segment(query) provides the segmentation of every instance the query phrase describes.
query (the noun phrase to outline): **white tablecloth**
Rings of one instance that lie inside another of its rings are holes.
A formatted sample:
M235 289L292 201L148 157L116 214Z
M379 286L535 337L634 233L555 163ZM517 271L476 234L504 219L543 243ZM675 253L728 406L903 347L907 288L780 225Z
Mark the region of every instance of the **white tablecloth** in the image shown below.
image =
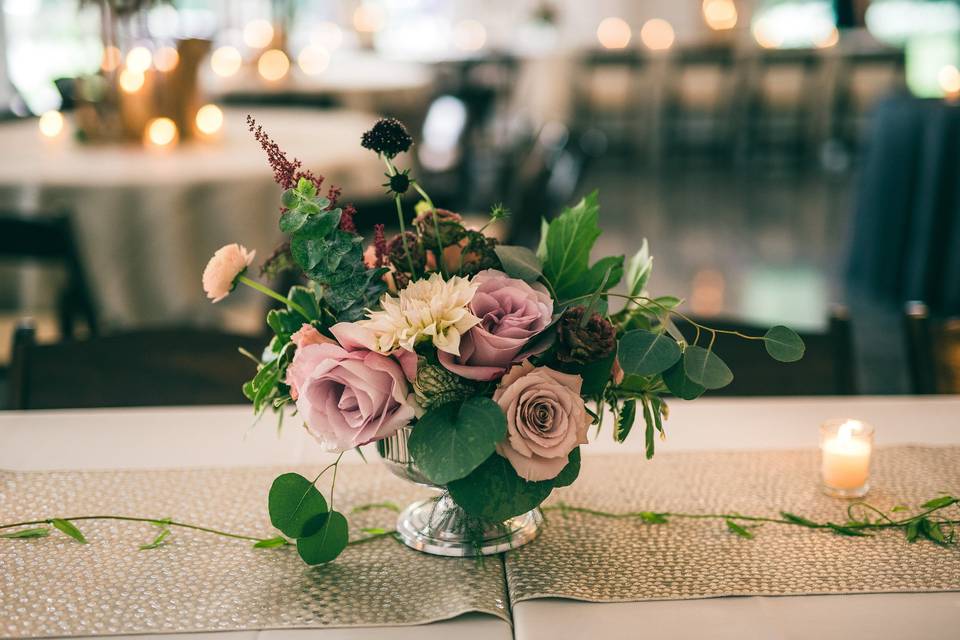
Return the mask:
M35 119L0 125L0 209L30 210L63 207L71 210L91 285L104 322L113 326L184 323L199 324L236 317L235 329L259 314L239 312L260 304L260 298L243 295L216 307L205 302L198 280L205 264L215 249L229 242L241 242L265 258L281 238L277 225L280 190L274 183L266 157L245 126L245 115L250 112L289 155L302 159L305 167L327 177L325 184L341 185L346 202L382 196L383 168L374 154L360 147L360 136L376 119L364 112L253 108L225 110L225 125L219 140L208 144L187 143L166 152L150 152L137 145L79 145L67 130L54 140L41 139ZM23 285L29 307L36 282Z
M522 640L592 638L732 638L739 640L793 638L949 638L960 626L960 593L929 593L761 598L757 597L632 603L598 604L558 600L520 602L513 607L515 637ZM223 408L12 412L0 414L0 469L25 470L182 467L317 463L330 459L301 429L287 428L279 438L268 422L252 428L249 407ZM918 398L719 399L672 403L667 440L658 447L659 452L712 449L779 449L817 446L818 424L831 417L856 417L875 425L877 445L905 444L960 445L960 397ZM510 626L500 620L476 615L422 627L361 630L323 630L232 633L229 640L252 638L303 640L307 638L509 638ZM612 442L608 428L597 441L584 448L584 455L615 452L640 453L642 437L619 446ZM355 455L344 459L358 462Z

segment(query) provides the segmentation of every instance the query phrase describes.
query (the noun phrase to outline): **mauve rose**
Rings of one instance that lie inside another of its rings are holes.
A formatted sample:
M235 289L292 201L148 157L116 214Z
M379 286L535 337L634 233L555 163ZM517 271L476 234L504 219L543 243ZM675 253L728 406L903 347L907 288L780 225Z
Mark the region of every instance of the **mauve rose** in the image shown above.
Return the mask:
M304 323L299 330L291 335L291 341L295 344L298 349L313 344L336 344L335 341L322 334L314 327L310 324Z
M497 445L497 452L509 461L519 476L532 482L555 478L567 463L569 454L579 445L587 443L587 430L591 421L580 395L582 380L581 376L562 373L546 367L535 367L527 360L509 370L492 396L506 415L508 427L507 438Z
M308 431L328 450L344 451L388 436L409 423L414 416L414 405L404 365L393 357L369 351L353 340L350 327L345 322L330 328L341 344L309 344L297 350L287 370L286 382L296 394L296 405Z
M544 330L550 323L553 310L553 301L545 287L538 283L531 285L521 280L510 277L498 270L488 269L478 273L470 281L479 286L467 308L482 321L461 337L459 357L443 352L438 354L441 365L464 378L481 381L489 381L501 376L511 365L546 349L550 345L546 340L530 344L531 339Z

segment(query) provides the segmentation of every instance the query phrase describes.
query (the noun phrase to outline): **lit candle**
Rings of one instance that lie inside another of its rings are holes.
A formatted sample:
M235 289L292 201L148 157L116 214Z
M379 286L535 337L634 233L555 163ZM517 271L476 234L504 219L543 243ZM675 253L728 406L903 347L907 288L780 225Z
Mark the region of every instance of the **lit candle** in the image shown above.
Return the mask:
M869 488L869 468L872 449L873 429L871 425L857 420L830 420L821 426L821 471L823 484L827 493L839 497L855 498L864 496Z

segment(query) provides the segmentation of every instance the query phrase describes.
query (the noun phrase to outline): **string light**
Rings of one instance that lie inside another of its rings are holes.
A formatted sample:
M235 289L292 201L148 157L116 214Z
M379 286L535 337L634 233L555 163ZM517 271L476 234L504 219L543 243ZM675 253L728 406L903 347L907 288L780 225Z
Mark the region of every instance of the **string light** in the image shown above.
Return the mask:
M178 137L178 130L176 125L172 119L165 117L160 117L150 120L145 131L145 142L149 145L160 148L167 147L175 143Z
M298 65L302 71L308 75L317 75L323 72L328 67L330 60L330 54L324 47L317 45L308 45L302 49L298 56L297 61Z
M42 135L49 138L55 138L60 134L64 127L64 119L62 114L58 111L53 110L43 113L38 120L39 129Z
M246 45L254 49L263 49L270 45L274 38L274 29L270 22L264 19L257 19L251 21L245 25L243 32L243 39Z
M240 52L235 48L231 46L224 46L215 50L211 56L211 67L214 73L219 76L224 78L232 76L238 72L242 64L242 58Z
M604 48L611 49L621 49L626 47L629 43L632 36L632 32L628 23L620 17L607 17L599 23L596 34L600 43Z
M704 19L709 28L719 31L732 29L736 26L738 19L738 15L736 7L733 0L704 0L702 7Z
M175 69L179 62L179 55L178 50L172 47L166 46L158 49L153 56L154 65L158 71L165 72L169 72Z
M126 56L126 68L135 73L143 73L149 69L152 63L152 54L146 47L138 46L131 49Z
M202 133L208 135L213 135L222 128L224 120L223 112L217 105L211 104L203 105L198 111L195 120L198 130Z
M265 79L269 81L276 81L281 79L288 73L290 64L289 60L283 51L276 49L272 49L264 52L260 57L257 65L259 74Z
M675 40L675 33L673 27L668 21L659 18L655 18L647 21L643 26L640 33L641 40L646 47L656 51L669 49L673 44Z
M118 79L119 86L123 92L131 94L135 93L143 87L145 82L145 76L143 72L137 72L125 67L121 72Z

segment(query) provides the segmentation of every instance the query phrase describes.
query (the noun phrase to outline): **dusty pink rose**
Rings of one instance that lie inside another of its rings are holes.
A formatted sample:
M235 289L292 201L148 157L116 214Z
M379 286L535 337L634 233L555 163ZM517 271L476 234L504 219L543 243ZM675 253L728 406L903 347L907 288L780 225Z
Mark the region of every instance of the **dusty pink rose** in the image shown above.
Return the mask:
M215 303L227 297L234 287L236 280L252 262L255 256L256 251L249 251L241 245L235 243L223 247L217 250L206 266L202 276L202 284L207 297Z
M346 337L340 344L325 343L308 345L298 348L288 369L286 381L297 394L296 404L308 430L327 450L342 451L386 437L407 424L414 416L414 404L408 398L411 394L404 368L394 357L369 351ZM339 341L345 322L331 329Z
M336 341L321 334L315 327L308 323L304 323L299 330L291 335L291 341L295 344L298 349L313 344L336 344Z
M462 336L459 357L442 351L438 354L441 364L450 371L468 379L484 381L492 380L502 375L511 365L546 349L550 345L545 340L533 345L530 341L550 324L553 310L553 301L545 287L538 283L531 285L521 280L510 277L498 270L488 269L478 273L470 282L479 286L467 308L482 321Z
M582 380L580 376L562 373L546 367L534 367L528 360L510 370L503 378L493 397L506 414L508 427L507 438L497 446L497 452L509 461L519 476L532 482L555 478L567 463L569 454L578 445L587 443L587 429L591 421L580 395Z

